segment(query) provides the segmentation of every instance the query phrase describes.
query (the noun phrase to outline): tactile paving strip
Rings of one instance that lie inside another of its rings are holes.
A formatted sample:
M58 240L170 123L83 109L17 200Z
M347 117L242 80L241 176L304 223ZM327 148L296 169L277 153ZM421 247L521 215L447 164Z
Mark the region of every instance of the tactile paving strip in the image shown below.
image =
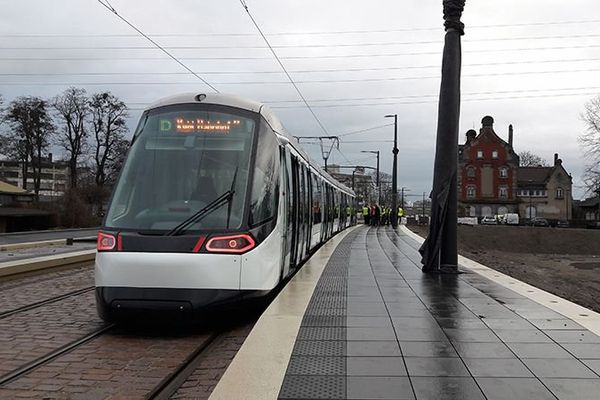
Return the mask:
M333 375L329 376L292 375L291 375L286 375L279 395L279 399L346 399L346 378L343 376L337 376Z
M304 316L281 390L278 399L346 399L346 324L348 270L350 249L356 235L354 232L347 235L341 242L333 253L323 272L312 296Z
M292 354L300 356L335 356L340 357L346 355L346 343L341 341L297 341Z
M287 372L291 375L345 375L346 368L345 367L345 358L343 357L306 356L297 356L291 358Z
M306 313L304 317L302 322L302 326L311 327L330 327L337 326L342 327L346 326L346 321L345 317L341 316L323 315L313 315Z

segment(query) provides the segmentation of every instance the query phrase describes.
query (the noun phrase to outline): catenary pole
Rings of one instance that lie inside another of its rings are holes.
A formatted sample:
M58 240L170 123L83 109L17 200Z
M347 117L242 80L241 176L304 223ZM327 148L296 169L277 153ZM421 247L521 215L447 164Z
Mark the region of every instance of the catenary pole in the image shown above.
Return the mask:
M461 44L461 37L464 33L464 25L460 20L466 0L443 0L444 25L446 31L442 62L442 76L439 99L436 147L434 170L430 224L428 237L419 250L422 256L423 272L458 273L457 234L457 200L458 139L460 108Z

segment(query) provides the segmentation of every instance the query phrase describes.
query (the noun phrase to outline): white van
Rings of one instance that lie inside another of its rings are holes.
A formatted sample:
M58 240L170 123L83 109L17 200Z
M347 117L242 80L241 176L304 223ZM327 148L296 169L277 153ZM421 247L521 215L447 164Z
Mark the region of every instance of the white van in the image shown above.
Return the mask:
M519 215L515 213L508 213L504 215L504 223L510 225L519 225Z

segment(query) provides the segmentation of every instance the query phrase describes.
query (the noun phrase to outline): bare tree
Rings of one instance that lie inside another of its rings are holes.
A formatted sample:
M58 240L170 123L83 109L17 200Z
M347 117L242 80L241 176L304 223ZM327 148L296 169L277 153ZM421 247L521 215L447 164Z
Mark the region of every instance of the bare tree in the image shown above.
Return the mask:
M19 97L10 103L8 108L6 117L12 129L13 134L7 137L11 153L23 164L23 188L27 188L27 181L29 166L31 163L34 183L34 190L36 201L39 200L39 193L41 182L42 158L49 144L49 141L55 130L51 117L47 110L47 102L38 97Z
M589 162L585 170L583 178L584 182L589 193L598 192L600 189L600 103L600 94L586 103L584 112L581 114L581 118L584 122L586 126L586 132L579 136L579 141L584 151L584 155Z
M128 131L126 123L126 118L128 115L125 103L109 92L93 94L89 103L91 114L92 129L94 135L93 139L95 182L99 190L100 195L97 200L98 204L98 212L102 213L102 203L104 199L105 185L112 182L119 171L128 147L128 143L125 139L125 135Z
M519 166L524 167L536 167L538 166L547 167L550 165L547 160L544 159L538 155L532 152L528 151L524 151L519 153Z
M52 100L52 106L56 110L61 126L61 131L57 141L66 151L66 155L68 159L70 178L70 188L77 188L77 183L78 165L81 157L84 152L88 134L86 125L86 121L90 113L89 103L85 89L70 87Z

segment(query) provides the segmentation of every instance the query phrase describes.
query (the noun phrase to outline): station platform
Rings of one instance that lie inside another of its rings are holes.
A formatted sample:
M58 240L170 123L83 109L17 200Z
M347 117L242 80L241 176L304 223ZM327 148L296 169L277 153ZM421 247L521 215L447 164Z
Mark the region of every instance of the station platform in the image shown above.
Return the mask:
M515 399L600 399L600 315L461 257L461 275L426 275L420 270L419 238L405 228L356 226L339 234L316 253L289 283L261 317L212 394L210 399L455 399L459 400L480 399L494 400Z

